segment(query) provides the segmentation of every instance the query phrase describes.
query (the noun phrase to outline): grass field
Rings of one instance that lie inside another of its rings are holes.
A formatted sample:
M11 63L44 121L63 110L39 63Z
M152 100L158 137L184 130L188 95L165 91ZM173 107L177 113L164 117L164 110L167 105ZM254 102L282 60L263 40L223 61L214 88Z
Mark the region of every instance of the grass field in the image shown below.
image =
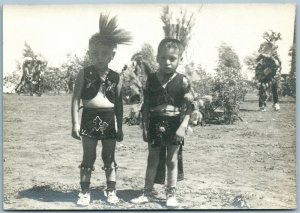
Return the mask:
M177 197L180 204L178 209L234 209L239 208L262 209L285 209L296 208L296 104L294 99L290 97L282 97L280 102L281 110L276 112L272 108L270 102L267 112L258 111L258 103L256 95L248 95L245 102L241 106L241 116L244 121L240 121L232 125L209 125L195 127L193 134L187 136L183 153L185 180L178 183L177 192ZM61 210L65 209L76 210L85 209L75 204L79 190L79 166L82 156L81 142L71 138L71 114L70 109L71 95L33 97L3 94L3 100L3 168L4 184L3 208L9 210ZM94 210L101 209L166 209L165 204L164 188L160 185L155 186L158 193L157 199L150 203L141 205L130 204L129 200L139 195L143 187L147 154L147 146L142 140L142 133L140 127L124 125L124 141L118 144L116 152L116 159L119 166L117 188L121 202L114 206L106 205L103 193L106 184L100 155L101 145L98 146L98 157L95 164L96 169L92 177L91 190L92 202L88 209ZM124 115L127 115L130 106L126 105Z

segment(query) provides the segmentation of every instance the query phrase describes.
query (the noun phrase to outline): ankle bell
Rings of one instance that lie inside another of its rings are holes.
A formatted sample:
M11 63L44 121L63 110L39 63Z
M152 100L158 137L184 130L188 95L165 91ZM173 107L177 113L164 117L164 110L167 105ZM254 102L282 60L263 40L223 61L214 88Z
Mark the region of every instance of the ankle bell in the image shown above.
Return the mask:
M171 197L175 196L176 191L176 187L166 187L166 195L167 197Z

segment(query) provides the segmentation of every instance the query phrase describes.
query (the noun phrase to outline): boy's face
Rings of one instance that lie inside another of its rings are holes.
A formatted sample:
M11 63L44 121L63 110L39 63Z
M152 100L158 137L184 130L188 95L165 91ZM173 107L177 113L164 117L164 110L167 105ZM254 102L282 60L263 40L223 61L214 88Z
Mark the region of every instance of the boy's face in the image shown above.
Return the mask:
M180 49L171 47L171 48L166 47L162 47L157 56L157 61L159 65L160 71L161 71L165 74L167 74L175 72L181 60L181 56L179 54L179 50Z
M115 53L115 47L111 45L107 45L100 43L95 43L89 46L89 56L92 64L96 66L101 69L106 68L107 66L114 57Z

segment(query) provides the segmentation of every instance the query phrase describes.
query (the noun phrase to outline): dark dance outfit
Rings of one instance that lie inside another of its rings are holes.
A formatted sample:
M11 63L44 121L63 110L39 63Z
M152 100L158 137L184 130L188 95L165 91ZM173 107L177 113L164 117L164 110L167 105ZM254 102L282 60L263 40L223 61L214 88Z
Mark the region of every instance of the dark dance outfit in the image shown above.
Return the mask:
M165 180L165 166L167 145L179 145L178 162L178 181L183 179L182 147L184 144L184 140L178 142L175 138L176 132L182 121L182 116L186 114L190 114L192 110L192 103L185 98L186 94L192 92L189 84L185 89L183 85L183 80L185 76L179 73L173 74L176 76L170 76L170 80L164 88L157 78L156 73L153 73L148 76L145 93L144 94L144 106L148 109L150 109L149 114L149 142L152 147L160 147L160 157L155 179L155 183L164 184ZM156 111L151 111L152 108L164 104L173 105L177 109L171 112L167 111L158 112Z
M105 80L102 80L94 66L90 66L84 69L84 82L83 89L81 95L81 99L86 100L90 100L97 96L99 89L102 89L102 92L109 101L115 105L111 108L91 108L83 107L80 130L80 135L83 136L99 140L112 139L116 139L116 131L115 114L117 117L118 123L122 123L123 112L122 99L122 93L118 94L117 87L120 79L119 74L109 69ZM94 166L91 165L87 166L82 162L79 166L80 170L85 170L85 172L90 173L94 170ZM115 191L116 181L107 181L107 191ZM80 182L81 186L82 193L89 191L90 182ZM113 160L113 165L104 165L103 170L109 170L116 169L117 165L114 158ZM104 164L105 164L104 158L103 160Z
M258 64L257 65L255 69L255 74L256 78L259 82L258 91L259 89L259 107L264 107L266 106L266 102L267 96L266 91L271 85L272 89L273 101L274 104L278 103L278 86L277 79L274 79L275 75L279 75L279 74L281 67L281 63L280 59L276 56L272 57L267 57L261 54L256 60ZM279 64L276 64L276 60L277 62Z
M81 136L85 136L90 138L94 138L99 140L106 139L116 139L116 133L115 108L83 108L81 123L80 134ZM116 101L119 101L118 105L122 105L122 99L116 100L116 90L120 79L119 74L109 69L108 73L104 82L100 78L97 72L93 66L89 66L84 71L84 85L83 90L81 95L81 99L88 100L93 99L97 95L101 85L102 85L103 91L102 91L110 102L116 105ZM119 110L123 110L121 106Z

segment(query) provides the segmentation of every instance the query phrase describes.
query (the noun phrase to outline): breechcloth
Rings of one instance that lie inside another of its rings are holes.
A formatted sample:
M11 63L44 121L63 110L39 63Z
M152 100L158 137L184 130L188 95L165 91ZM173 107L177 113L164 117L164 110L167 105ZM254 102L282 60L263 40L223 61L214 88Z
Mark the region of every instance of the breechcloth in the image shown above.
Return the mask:
M175 138L176 132L180 125L180 117L179 115L171 116L163 116L157 115L154 113L150 113L149 129L150 135L150 142L152 147L164 146L169 145L183 145L185 141L179 141L175 140Z
M156 113L151 113L150 116L149 126L150 138L151 147L160 147L159 162L156 172L154 183L161 184L165 184L166 168L166 159L167 145L179 145L178 160L178 174L177 181L181 181L184 177L183 168L182 151L182 147L184 144L184 140L180 141L179 142L175 140L175 135L177 130L180 125L180 115L172 116L158 116L154 114Z
M84 108L82 114L80 133L80 135L99 140L108 139L116 139L116 135L115 118L114 109L112 108Z

